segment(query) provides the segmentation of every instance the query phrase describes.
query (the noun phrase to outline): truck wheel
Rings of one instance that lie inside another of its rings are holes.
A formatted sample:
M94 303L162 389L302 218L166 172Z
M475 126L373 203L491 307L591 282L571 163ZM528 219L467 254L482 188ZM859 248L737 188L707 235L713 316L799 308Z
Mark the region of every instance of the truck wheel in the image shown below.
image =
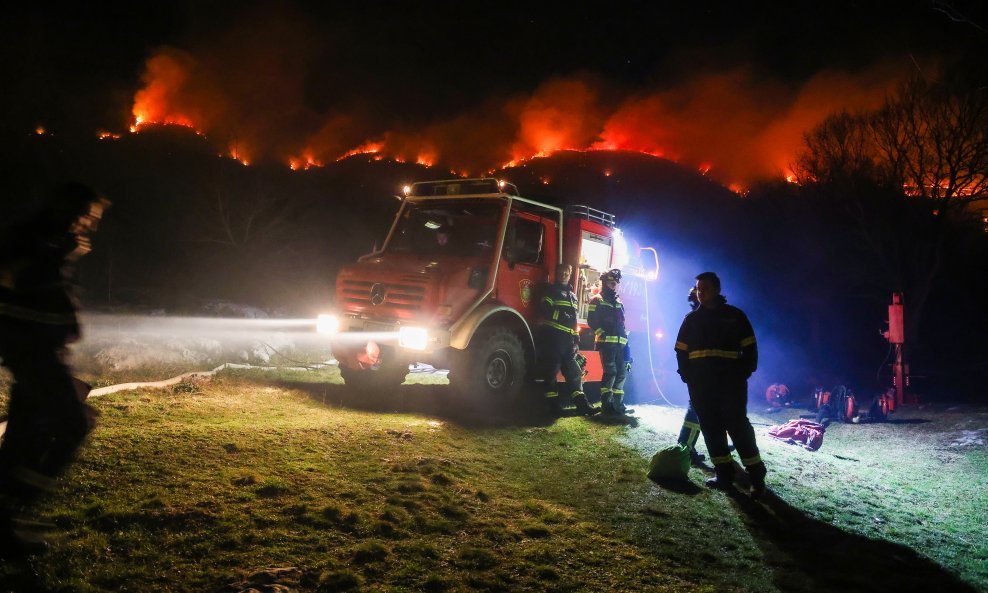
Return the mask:
M361 392L378 392L383 393L403 383L408 373L408 364L391 363L381 365L377 368L367 369L352 369L342 365L340 367L341 376L349 389Z
M454 367L450 373L450 381L452 386L461 396L473 399L481 403L508 402L516 398L521 392L525 381L527 365L524 349L520 340L515 334L506 329L501 328L477 334L472 340L470 346L456 357Z

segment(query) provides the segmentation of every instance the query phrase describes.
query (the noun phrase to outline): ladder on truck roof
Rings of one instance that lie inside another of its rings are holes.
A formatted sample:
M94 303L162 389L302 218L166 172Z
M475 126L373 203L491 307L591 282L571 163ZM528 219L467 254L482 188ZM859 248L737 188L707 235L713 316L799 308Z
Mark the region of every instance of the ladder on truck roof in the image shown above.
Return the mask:
M584 205L570 205L565 208L565 215L572 216L599 223L610 228L616 227L616 216L612 214Z

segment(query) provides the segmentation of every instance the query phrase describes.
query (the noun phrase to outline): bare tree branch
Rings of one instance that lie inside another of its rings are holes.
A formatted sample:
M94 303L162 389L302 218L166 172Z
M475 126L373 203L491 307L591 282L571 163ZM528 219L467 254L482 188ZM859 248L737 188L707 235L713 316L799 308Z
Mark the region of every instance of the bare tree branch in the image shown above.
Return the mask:
M938 1L933 1L931 7L932 10L939 12L947 16L951 21L970 25L980 31L988 33L988 30L977 22L961 13L958 9L948 2Z

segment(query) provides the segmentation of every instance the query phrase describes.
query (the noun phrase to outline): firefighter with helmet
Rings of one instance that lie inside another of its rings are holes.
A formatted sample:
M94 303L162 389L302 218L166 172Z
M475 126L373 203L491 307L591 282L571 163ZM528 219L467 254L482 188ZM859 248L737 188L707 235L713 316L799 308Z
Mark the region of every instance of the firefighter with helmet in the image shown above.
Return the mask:
M595 334L596 347L599 352L603 371L600 390L601 394L602 412L623 415L630 411L624 406L624 385L631 363L628 348L628 336L626 328L624 307L617 293L618 286L621 280L621 271L613 268L600 276L601 291L590 300L588 308L588 324Z
M559 412L571 401L576 406L577 412L583 415L593 414L596 410L591 407L582 389L583 372L576 359L578 351L577 344L577 298L570 285L572 267L567 264L557 264L556 269L556 282L549 287L540 303L541 322L538 337L538 350L541 362L541 373L545 383L545 397L547 403L553 411ZM558 390L557 375L560 369L565 379L565 390L562 396Z

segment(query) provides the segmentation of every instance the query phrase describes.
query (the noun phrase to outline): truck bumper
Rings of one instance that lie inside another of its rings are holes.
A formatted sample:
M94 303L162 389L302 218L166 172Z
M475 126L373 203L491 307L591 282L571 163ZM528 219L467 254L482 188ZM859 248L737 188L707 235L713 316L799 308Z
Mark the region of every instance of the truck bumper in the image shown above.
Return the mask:
M445 328L436 329L419 326L400 326L396 324L388 324L355 318L342 318L340 330L331 338L331 346L334 357L343 365L356 369L366 369L381 363L383 359L393 357L404 362L428 361L436 353L449 347L450 341L450 331Z

